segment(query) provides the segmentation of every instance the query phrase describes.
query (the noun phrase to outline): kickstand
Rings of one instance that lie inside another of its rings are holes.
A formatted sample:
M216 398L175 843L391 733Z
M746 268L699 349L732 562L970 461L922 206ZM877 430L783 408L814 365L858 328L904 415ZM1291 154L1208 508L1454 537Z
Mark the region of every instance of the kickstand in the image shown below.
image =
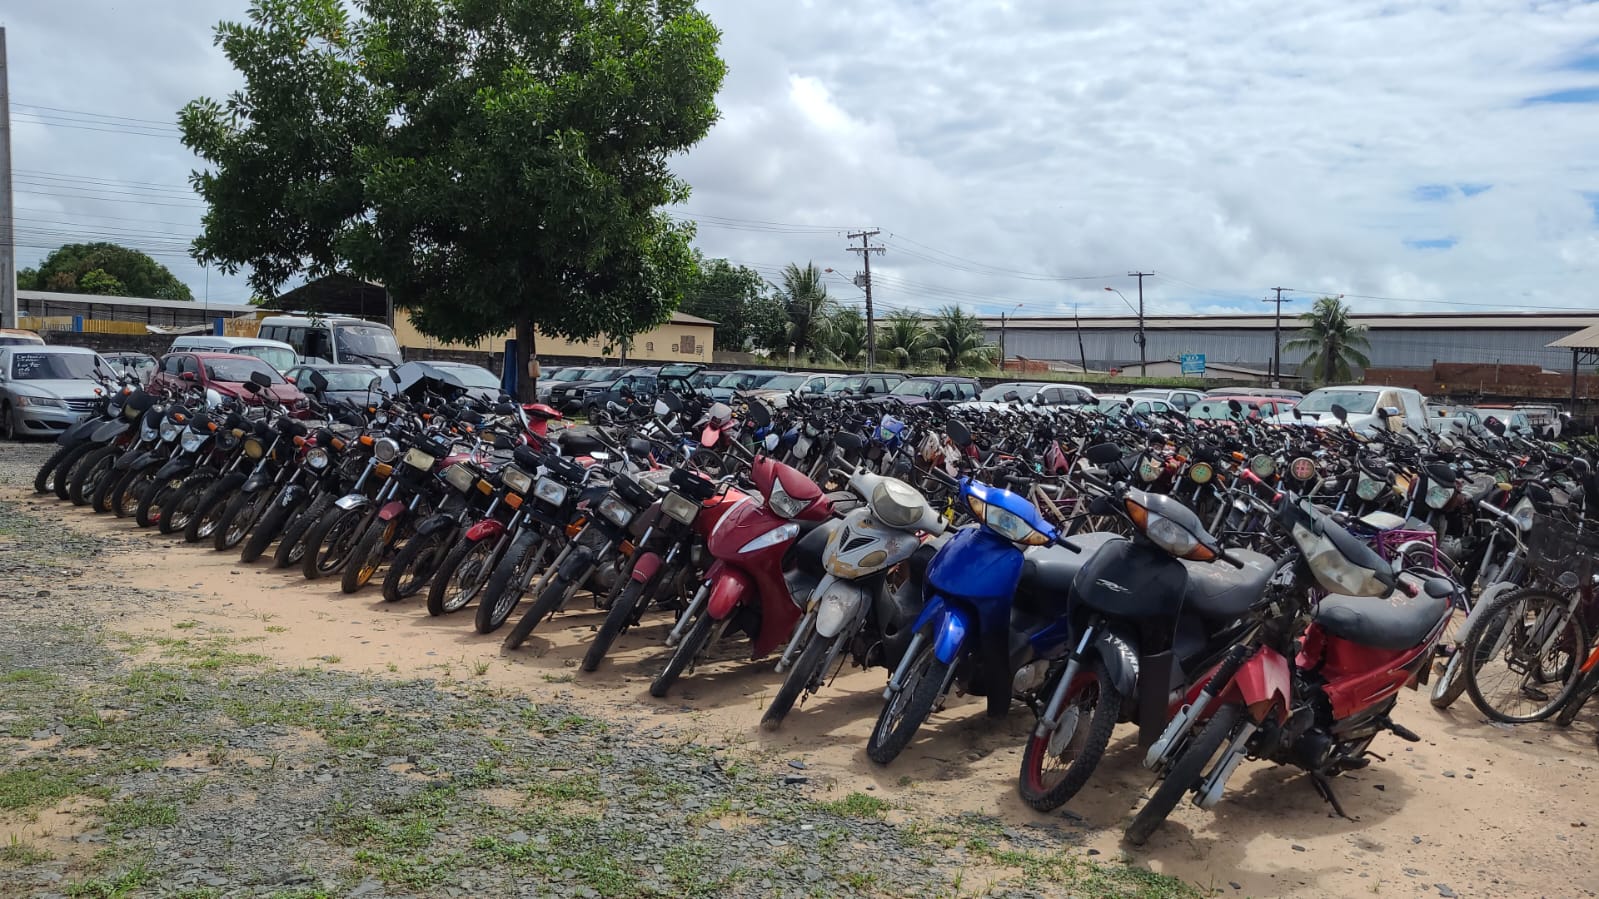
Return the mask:
M1311 773L1312 783L1319 795L1331 805L1337 816L1351 821L1355 820L1345 812L1335 794L1329 780L1321 774Z

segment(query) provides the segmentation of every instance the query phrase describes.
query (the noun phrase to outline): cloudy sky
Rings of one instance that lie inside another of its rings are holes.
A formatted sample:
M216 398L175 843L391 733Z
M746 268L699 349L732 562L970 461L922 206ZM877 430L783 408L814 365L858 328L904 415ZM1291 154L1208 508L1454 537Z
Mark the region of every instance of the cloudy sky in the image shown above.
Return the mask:
M1154 2L878 0L875 4L709 0L702 4L723 31L729 74L721 99L722 122L677 168L696 190L681 212L698 220L702 249L755 267L772 280L790 260L837 268L830 289L843 300L859 298L846 231L875 226L885 253L872 261L880 305L931 309L953 301L988 312L1113 314L1127 309L1107 285L1137 302L1132 270L1153 271L1144 288L1151 312L1258 310L1270 287L1342 294L1367 311L1592 308L1599 244L1599 5L1565 2L1396 4L1387 0ZM177 142L172 115L191 96L224 94L236 80L209 37L215 19L239 14L244 0L38 1L7 5L21 265L69 239L113 239L152 251L202 295L206 275L183 254L200 212L184 181L193 161ZM238 303L249 295L242 280L210 274L211 299Z

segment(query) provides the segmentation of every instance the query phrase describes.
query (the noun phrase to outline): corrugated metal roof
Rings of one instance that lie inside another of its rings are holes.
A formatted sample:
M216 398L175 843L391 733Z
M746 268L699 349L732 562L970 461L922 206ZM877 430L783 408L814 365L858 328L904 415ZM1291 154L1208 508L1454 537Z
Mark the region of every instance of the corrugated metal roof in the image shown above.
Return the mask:
M1599 350L1599 325L1592 325L1582 330L1545 345L1550 348Z
M201 300L185 301L40 291L30 290L17 290L18 301L26 300L38 303L91 305L186 310L205 310L221 315L233 314L238 315L252 314L263 310L249 304L234 304L206 303Z
M718 322L681 312L674 312L670 320L671 324L683 324L716 325Z
M1508 312L1472 314L1435 313L1353 314L1351 320L1372 329L1495 329L1584 328L1599 325L1599 315L1579 313L1527 313ZM1150 316L1144 318L1146 329L1271 329L1277 324L1272 314L1239 314L1235 315ZM1035 330L1048 329L1075 329L1078 323L1070 316L1008 317L1004 320L1009 329ZM1137 326L1137 316L1083 317L1080 324L1084 330L1119 329ZM1285 314L1280 323L1285 334L1301 329L1302 323L1298 316ZM999 327L1001 318L985 316L980 318L991 330Z

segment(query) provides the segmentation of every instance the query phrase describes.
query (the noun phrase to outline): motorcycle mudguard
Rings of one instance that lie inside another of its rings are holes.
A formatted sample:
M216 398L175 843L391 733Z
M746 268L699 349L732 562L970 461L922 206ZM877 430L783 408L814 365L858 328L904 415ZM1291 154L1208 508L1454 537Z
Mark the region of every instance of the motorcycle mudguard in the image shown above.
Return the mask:
M640 554L634 563L630 576L632 580L641 583L648 583L660 569L663 560L656 553L647 551Z
M953 664L958 657L970 630L970 624L964 611L956 607L946 605L934 632L934 649L935 657L944 664Z
M60 445L70 445L87 438L104 420L90 415L70 426L58 436L55 442Z
M194 470L197 464L191 459L173 459L168 461L156 472L154 479L158 481L167 480L185 476Z
M418 525L416 532L417 537L423 537L447 530L456 524L455 517L441 513L430 516Z
M466 539L474 541L497 538L504 533L505 525L497 519L488 518L477 522L467 529L465 535Z
M290 485L281 492L277 501L279 504L287 507L295 505L303 501L308 494L307 488L299 485Z
M713 578L711 589L707 602L707 609L712 618L719 621L727 618L748 600L754 598L756 590L753 580L745 573L731 566L723 565L718 575Z
M377 520L386 522L390 521L402 515L407 511L408 507L404 501L395 500L387 503L378 511Z
M1268 712L1274 712L1280 722L1287 720L1291 688L1291 678L1287 659L1269 648L1262 648L1245 663L1233 680L1218 698L1218 703L1235 699L1243 702L1247 707L1251 718L1261 723Z
M720 432L710 426L706 426L703 430L700 438L700 442L703 447L709 448L713 448L718 444L720 437Z
M833 579L823 586L819 586L816 593L820 598L816 604L815 632L824 637L831 638L838 635L846 625L859 620L862 612L868 607L870 600L866 587L860 582Z
M1139 672L1138 654L1130 642L1122 636L1108 629L1102 629L1096 639L1094 646L1110 673L1112 686L1124 697L1131 697L1136 695Z
M131 423L118 420L102 423L94 429L90 441L97 443L105 443L126 432L132 427Z
M241 488L244 493L255 493L273 483L275 477L267 471L259 471L248 475Z
M118 456L113 465L113 471L128 471L142 466L141 461L148 456L148 452L135 449L131 449Z
M373 501L369 498L361 494L350 494L337 499L334 505L338 508L345 511L358 510L364 510L368 508L372 505Z

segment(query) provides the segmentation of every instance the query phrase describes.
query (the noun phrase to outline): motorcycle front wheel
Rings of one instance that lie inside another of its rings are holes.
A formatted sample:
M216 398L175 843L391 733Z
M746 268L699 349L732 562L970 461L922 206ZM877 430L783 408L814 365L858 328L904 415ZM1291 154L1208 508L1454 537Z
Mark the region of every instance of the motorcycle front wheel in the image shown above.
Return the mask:
M516 650L523 644L537 626L561 608L569 593L586 579L594 564L593 554L586 549L575 549L546 585L534 602L508 635L504 643L505 649Z
M769 732L777 730L798 699L822 673L821 668L838 636L824 637L813 631L800 656L789 670L783 683L761 719L761 727Z
M887 700L868 741L866 752L871 761L884 765L891 763L905 748L942 697L951 666L938 660L930 639L920 650L908 669L902 687Z
M1244 719L1244 708L1236 703L1228 703L1218 710L1194 739L1183 751L1168 771L1154 794L1139 811L1125 832L1127 840L1134 845L1143 845L1197 783L1214 757L1234 736L1235 731Z
M531 530L527 530L517 536L505 556L500 559L489 578L480 601L474 623L477 633L490 633L502 626L520 602L529 574L535 564L535 557L540 555L540 534Z
M57 448L46 460L37 472L34 481L34 489L35 493L43 494L54 490L60 463L74 447L69 445L64 445Z
M370 525L357 544L342 572L341 589L346 594L356 592L368 583L381 565L386 553L399 533L401 525L400 519L396 518L387 521L377 520Z
M1031 736L1023 756L1018 786L1020 795L1035 811L1048 812L1070 800L1088 781L1102 758L1120 714L1123 698L1113 684L1103 659L1096 657L1091 664L1081 669L1070 687L1056 726L1048 734Z
M99 491L101 484L114 473L113 465L123 450L114 446L105 446L84 456L73 472L68 491L70 501L76 506L82 506L90 503Z
M396 555L388 570L382 585L382 594L385 601L396 602L416 594L432 580L446 554L450 539L456 533L451 527L412 537Z
M715 621L708 612L702 609L698 617L688 634L684 636L669 659L664 670L652 681L649 692L653 697L662 698L667 694L673 684L704 650L710 641L711 634Z
M429 586L427 609L430 615L435 617L463 609L480 593L494 566L495 553L501 534L476 540L464 539L451 548Z

